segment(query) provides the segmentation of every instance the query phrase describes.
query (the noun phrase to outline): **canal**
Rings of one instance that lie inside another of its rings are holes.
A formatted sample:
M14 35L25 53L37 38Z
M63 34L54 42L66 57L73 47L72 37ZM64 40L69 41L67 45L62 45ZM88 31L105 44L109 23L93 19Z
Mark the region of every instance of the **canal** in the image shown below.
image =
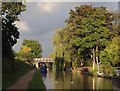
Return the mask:
M119 91L120 89L120 80L116 79L112 80L98 77L86 75L87 74L74 73L61 71L57 71L47 70L49 71L45 74L46 73L41 73L44 83L47 89L115 89L115 91L116 91L117 88L117 91Z

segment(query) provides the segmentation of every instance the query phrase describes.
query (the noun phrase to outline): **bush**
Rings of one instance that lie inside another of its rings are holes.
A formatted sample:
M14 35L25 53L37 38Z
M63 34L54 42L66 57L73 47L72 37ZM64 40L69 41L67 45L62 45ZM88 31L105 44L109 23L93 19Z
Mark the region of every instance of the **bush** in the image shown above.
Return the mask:
M115 75L115 74L114 70L118 68L120 68L120 67L109 67L104 69L104 74L106 74L111 75L109 74Z
M89 73L93 74L97 74L98 70L93 70Z

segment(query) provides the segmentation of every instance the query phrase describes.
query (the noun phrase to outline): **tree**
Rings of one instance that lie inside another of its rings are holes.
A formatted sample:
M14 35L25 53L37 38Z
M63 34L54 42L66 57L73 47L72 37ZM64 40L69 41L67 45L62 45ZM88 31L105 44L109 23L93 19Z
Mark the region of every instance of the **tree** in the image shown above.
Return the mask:
M23 46L27 46L27 47L31 48L31 53L34 54L36 58L38 58L42 57L42 53L41 55L42 51L42 45L38 42L40 41L34 40L28 40L24 39L22 44Z
M49 58L53 58L54 60L55 56L55 51L53 51L49 54Z
M66 27L62 29L57 30L55 34L53 36L53 44L55 48L54 49L54 53L57 58L57 61L59 60L58 64L59 63L61 62L59 59L60 58L62 57L66 63L69 60L73 65L74 66L79 66L81 62L85 64L83 65L90 65L90 63L97 64L98 64L100 60L99 61L100 51L101 51L106 48L107 45L113 36L115 36L119 34L119 31L112 25L116 25L116 22L117 18L116 14L107 10L106 7L100 6L102 7L92 7L92 5L82 5L79 7L75 7L75 9L73 10L71 9L69 13L71 15L65 20L66 24ZM64 54L64 56L61 55ZM94 70L94 65L93 68ZM105 53L106 55L106 52Z
M23 45L20 50L20 52L16 53L15 52L16 58L16 59L20 59L24 61L25 60L29 60L29 61L34 58L38 58L42 57L41 52L42 54L42 47L40 43L36 40L28 40L24 39L22 45Z
M7 52L12 50L12 46L17 43L17 39L19 38L20 34L17 27L15 26L14 21L18 21L19 19L18 20L18 15L22 14L20 13L26 10L26 5L22 3L24 2L2 2L2 4L0 8L1 12L2 24L2 43L3 55L6 55L6 51Z
M60 29L58 30L55 31L57 32L53 35L53 39L52 37L54 48L55 46L53 53L52 51L52 55L55 57L53 57L55 61L56 67L57 71L58 70L62 69L63 61L63 49L62 51L63 48L61 42L60 44L60 39L59 32L62 30Z
M31 48L30 48L26 46L22 46L20 50L20 52L24 53L28 53L31 52Z
M119 56L120 52L120 36L116 37L115 36L112 40L104 50L104 51L101 52L101 61L103 65L113 66L117 66L117 65L120 61L120 54Z
M71 39L69 43L70 44L77 50L78 50L79 54L86 51L91 51L90 53L92 52L92 55L90 54L92 58L93 58L93 64L98 63L98 51L100 48L98 47L103 47L105 46L107 42L110 38L111 31L113 27L112 23L113 19L113 15L105 8L107 7L92 7L92 5L82 5L79 7L75 7L75 10L70 10L69 15L70 13L70 15L66 21L68 28L69 26L68 32L70 37L71 35ZM96 56L96 60L95 58Z
M18 16L24 11L26 10L26 8L25 10L26 6L22 1L20 2L6 2L3 0L0 3L0 20L2 24L2 30L1 28L2 32L2 71L3 79L6 79L1 83L3 83L2 87L3 89L7 88L7 87L12 84L8 82L14 82L11 80L11 76L10 75L14 73L17 73L18 72L18 68L20 72L20 68L18 66L18 64L22 62L15 61L15 57L14 52L12 49L12 48L17 42L17 38L18 40L20 36L20 32L19 32L17 27L15 26L14 22L19 20ZM23 66L25 67L26 65L22 63L22 65L20 64L19 66Z

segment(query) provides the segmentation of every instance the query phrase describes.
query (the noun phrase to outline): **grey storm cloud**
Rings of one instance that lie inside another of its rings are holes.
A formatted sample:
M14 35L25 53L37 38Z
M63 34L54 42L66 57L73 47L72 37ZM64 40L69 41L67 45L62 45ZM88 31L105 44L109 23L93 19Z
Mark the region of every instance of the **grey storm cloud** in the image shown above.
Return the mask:
M18 52L20 50L21 44L23 40L24 39L28 39L37 40L42 44L43 52L43 57L48 57L49 55L53 50L52 37L56 30L60 29L61 28L65 27L65 21L69 15L69 13L70 9L74 9L74 7L79 6L83 4L90 4L88 5L94 4L92 5L96 7L102 6L106 6L109 11L112 7L114 10L118 10L118 3L116 2L106 2L108 3L102 2L95 2L97 3L91 2L59 2L27 2L26 4L28 9L19 16L21 23L22 24L18 24L18 27L20 31L20 38L18 42L13 48L14 50Z

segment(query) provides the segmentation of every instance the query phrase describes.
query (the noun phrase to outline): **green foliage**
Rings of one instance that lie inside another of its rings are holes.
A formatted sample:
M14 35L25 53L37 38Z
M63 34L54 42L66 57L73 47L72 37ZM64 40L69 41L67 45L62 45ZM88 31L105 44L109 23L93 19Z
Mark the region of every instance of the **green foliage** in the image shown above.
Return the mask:
M22 11L23 13L26 9L26 5L24 4L22 3L24 2L2 2L2 4L0 8L2 12L1 12L3 16L4 14L6 18L12 18L13 20L14 21L19 20L18 17L18 15L20 15Z
M111 67L109 56L108 57L108 53L104 48L104 51L101 51L100 57L102 65L104 66L102 67Z
M2 55L3 53L2 58L2 83L3 89L8 87L8 86L13 84L16 81L24 74L32 68L27 64L24 63L20 61L15 61L14 56L15 58L14 52L13 54L12 46L14 46L17 42L18 37L19 39L20 34L17 27L15 26L14 21L18 21L19 20L18 17L22 12L26 10L26 5L21 2L1 2L0 9L1 13L0 20L2 20Z
M54 58L55 60L55 65L57 66L54 66L54 70L57 69L58 70L62 70L63 69L64 57L64 53L65 55L64 51L65 53L64 48L61 41L60 42L61 39L60 34L62 37L62 29L58 29L60 30L57 30L55 34L53 36L53 44L55 48L53 49L55 49L49 56L50 58Z
M111 42L107 45L106 49L103 49L105 50L101 52L101 60L102 64L111 66L115 66L119 63L117 62L120 62L119 58L120 60L120 54L119 56L120 52L120 37L114 37Z
M27 53L31 52L31 48L30 48L26 46L22 46L20 50L21 53Z
M83 55L83 59L86 60L85 58L87 58L86 54L88 54L88 59L91 54L90 51L92 52L96 52L89 50L96 47L96 46L101 47L106 45L107 41L107 39L108 41L111 33L110 30L113 26L112 25L112 13L108 12L106 8L107 7L92 7L92 5L82 5L79 7L75 7L75 10L70 10L69 14L71 14L65 22L67 23L68 30L66 30L69 35L70 37L71 35L71 39L69 39L68 44L72 46L73 47L68 50L72 50L74 48L73 52L72 53L77 56L79 54ZM99 55L96 53L97 54L93 57L97 56L96 57ZM95 53L92 53L92 55L95 54ZM69 48L68 46L67 48ZM76 60L75 58L74 60Z
M27 53L17 52L15 54L15 59L23 61L27 60L32 61L30 60L36 56L32 53L29 53L25 52Z
M41 54L42 50L42 46L38 41L34 40L28 40L24 39L22 45L23 45L20 50L20 52L16 53L15 54L15 59L19 59L23 61L26 60L32 61L30 60L33 58L39 58L43 56Z
M92 74L97 74L98 70L93 70L89 73Z
M38 58L42 57L41 53L42 51L42 45L38 42L40 41L34 40L28 40L24 39L22 44L23 46L27 46L27 47L31 48L31 52L34 56L35 59L35 57Z
M115 75L115 74L114 70L118 68L120 68L120 67L108 67L104 69L104 74L110 74L108 75L112 74L110 75Z
M56 66L54 62L53 64L52 69L54 72L56 70Z
M102 61L103 65L105 65L109 67L113 62L108 62L114 60L114 62L118 60L117 56L116 58L115 55L119 54L118 53L117 50L118 48L116 47L116 52L114 51L111 57L109 57L110 55L107 51L107 49L106 48L103 52L104 48L108 45L112 37L118 36L119 33L118 30L116 30L116 23L118 19L117 14L116 12L110 12L106 9L107 8L102 6L100 7L94 7L91 5L82 5L79 7L75 7L75 9L73 10L71 9L69 13L70 14L68 18L65 20L66 24L66 27L62 29L56 30L56 32L53 36L53 40L54 50L50 55L52 55L50 56L56 59L56 65L58 65L58 69L62 62L61 58L62 58L64 62L72 62L72 66L76 66L75 67L79 66L81 62L85 64L83 65L90 65L92 62L92 60L94 64L99 62L100 61ZM111 49L115 47L115 43L113 43L114 45L111 45ZM102 57L99 57L100 55L100 51L103 51L102 54L101 55ZM115 26L113 26L114 24ZM100 60L98 59L100 58ZM113 57L114 56L114 59Z
M19 38L20 34L17 27L15 26L14 21L18 21L19 19L18 20L18 15L19 15L24 11L26 10L26 6L27 5L23 4L23 2L2 2L2 5L0 7L1 12L2 24L2 43L3 55L6 55L7 51L7 50L11 50L12 52L12 46L17 43L17 39Z
M54 60L55 55L55 51L53 51L49 54L49 58L53 58Z
M28 91L31 89L40 89L44 91L46 88L43 82L43 79L42 79L40 70L36 70L33 76L31 81L30 82L28 86Z
M104 74L109 75L117 76L116 72L114 70L118 68L120 68L120 67L108 67L104 69L103 72Z
M114 68L110 69L106 69L104 72L104 74L113 74L114 70Z

